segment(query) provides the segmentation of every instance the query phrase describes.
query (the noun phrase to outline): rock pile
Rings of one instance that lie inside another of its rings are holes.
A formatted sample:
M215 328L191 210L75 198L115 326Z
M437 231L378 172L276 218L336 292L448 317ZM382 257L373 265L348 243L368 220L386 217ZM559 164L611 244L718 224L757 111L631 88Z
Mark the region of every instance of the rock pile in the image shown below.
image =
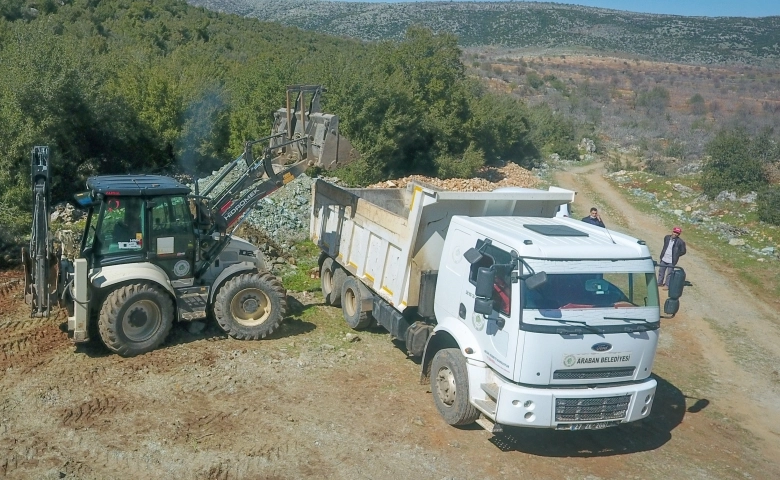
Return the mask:
M87 214L83 211L78 209L70 203L64 202L65 203L60 203L54 206L54 210L50 215L50 219L52 224L59 222L61 222L67 225L75 222L83 218Z
M443 190L472 192L483 191L491 191L497 188L514 186L533 188L539 183L539 179L530 171L514 163L507 163L502 166L484 166L478 172L475 178L465 179L441 179L416 175L405 177L395 180L390 180L372 185L367 188L405 188L407 184L413 181L418 181Z

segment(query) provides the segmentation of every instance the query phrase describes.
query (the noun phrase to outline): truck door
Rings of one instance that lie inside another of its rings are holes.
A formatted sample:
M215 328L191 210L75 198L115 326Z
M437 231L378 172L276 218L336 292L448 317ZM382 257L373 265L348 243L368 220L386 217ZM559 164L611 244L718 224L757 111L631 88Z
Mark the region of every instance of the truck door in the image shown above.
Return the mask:
M477 273L480 267L490 267L494 265L511 265L511 257L509 248L494 241L478 240L474 247L483 254L482 260L471 265L461 302L466 310L466 323L473 331L485 356L485 360L499 373L511 379L513 375L519 330L519 316L518 283L512 283L512 271L515 267L497 268L495 278L493 293L493 312L486 316L474 312L475 289Z

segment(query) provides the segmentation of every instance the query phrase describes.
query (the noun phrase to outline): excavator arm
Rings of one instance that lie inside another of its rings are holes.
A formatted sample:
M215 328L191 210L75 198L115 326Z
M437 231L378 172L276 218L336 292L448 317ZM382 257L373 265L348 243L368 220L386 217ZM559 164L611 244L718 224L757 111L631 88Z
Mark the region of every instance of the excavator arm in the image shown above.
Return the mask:
M54 249L50 236L49 219L50 189L49 150L47 146L35 146L31 153L31 179L33 198L33 210L32 229L29 250L22 249L22 262L24 267L25 289L25 300L31 307L31 317L47 317L50 313L52 301L56 301L59 260L59 252Z

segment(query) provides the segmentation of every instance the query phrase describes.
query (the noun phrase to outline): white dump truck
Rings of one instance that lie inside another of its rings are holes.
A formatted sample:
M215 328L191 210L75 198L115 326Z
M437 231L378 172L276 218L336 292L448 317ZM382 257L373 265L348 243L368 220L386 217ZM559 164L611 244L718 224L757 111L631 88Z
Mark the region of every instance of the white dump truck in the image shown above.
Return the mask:
M559 189L543 190L521 189L473 193L442 191L414 182L405 189L344 189L318 179L313 187L310 237L323 251L320 261L322 288L326 304L341 305L346 322L355 330L381 325L405 345L410 355L422 357L422 380L429 379L435 403L443 418L452 426L477 422L494 433L505 425L573 430L598 429L647 418L653 403L657 382L651 376L660 325L660 305L654 262L644 241L566 217L555 217L560 205L572 202L575 192ZM683 284L678 280L669 293L675 314Z

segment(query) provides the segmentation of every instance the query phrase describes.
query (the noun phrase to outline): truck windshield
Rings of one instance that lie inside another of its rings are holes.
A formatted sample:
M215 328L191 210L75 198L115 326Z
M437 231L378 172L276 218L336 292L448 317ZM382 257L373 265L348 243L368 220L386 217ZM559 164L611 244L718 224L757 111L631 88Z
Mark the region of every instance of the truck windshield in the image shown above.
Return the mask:
M655 307L659 306L658 290L654 273L643 272L639 273L587 273L565 274L548 274L546 283L534 290L528 289L523 281L522 286L523 290L522 300L524 309L570 309L593 308L622 308Z

